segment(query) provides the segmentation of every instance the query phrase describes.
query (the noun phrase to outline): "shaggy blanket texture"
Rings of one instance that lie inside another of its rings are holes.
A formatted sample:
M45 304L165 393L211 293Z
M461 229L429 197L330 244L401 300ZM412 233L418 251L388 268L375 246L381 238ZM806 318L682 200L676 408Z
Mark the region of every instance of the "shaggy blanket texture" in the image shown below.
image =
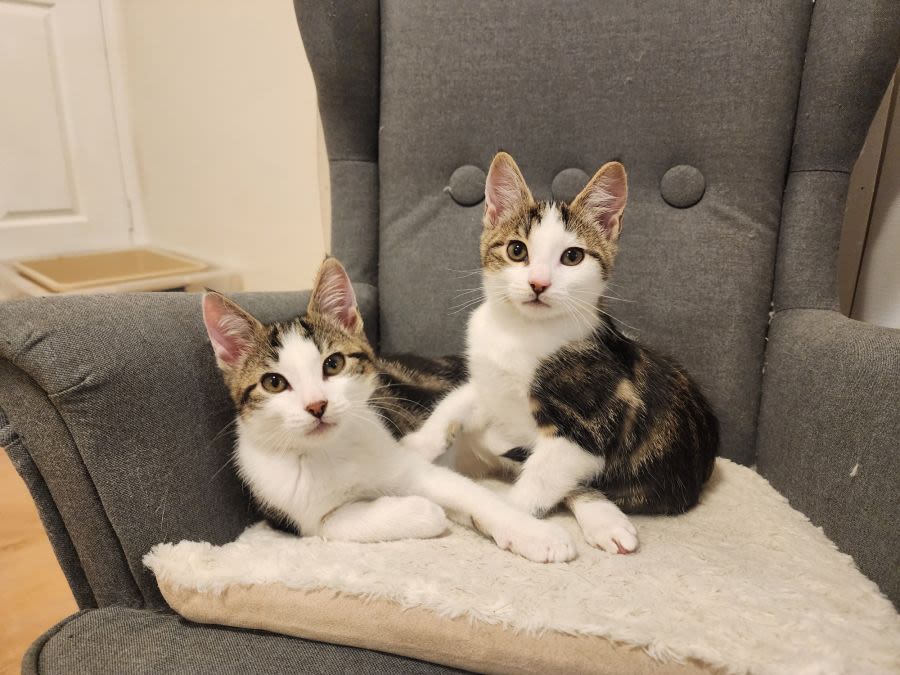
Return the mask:
M720 458L700 506L680 517L634 517L642 542L637 554L610 555L586 545L573 519L565 514L550 516L576 535L580 556L571 563L540 565L503 551L472 531L456 526L442 538L375 544L356 544L292 537L260 524L248 528L235 542L218 547L200 541L158 544L143 559L163 585L215 595L232 587L279 583L293 589L323 589L430 610L444 617L459 617L502 626L514 632L599 636L639 647L664 662L696 659L731 673L900 673L900 616L872 582L815 527L754 471Z

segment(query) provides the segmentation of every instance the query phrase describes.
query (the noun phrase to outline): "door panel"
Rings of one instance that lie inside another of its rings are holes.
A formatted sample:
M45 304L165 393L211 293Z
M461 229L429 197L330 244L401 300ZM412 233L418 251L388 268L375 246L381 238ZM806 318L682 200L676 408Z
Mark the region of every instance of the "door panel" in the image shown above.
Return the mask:
M127 245L131 239L130 217L123 179L99 0L0 0L0 89L6 102L0 110L0 258L16 257Z

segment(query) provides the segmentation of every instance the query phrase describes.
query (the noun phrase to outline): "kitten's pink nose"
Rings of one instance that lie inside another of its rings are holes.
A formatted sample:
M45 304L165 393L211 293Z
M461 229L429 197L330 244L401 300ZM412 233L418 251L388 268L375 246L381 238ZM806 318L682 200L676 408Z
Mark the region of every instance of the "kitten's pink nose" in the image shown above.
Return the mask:
M321 401L314 402L306 406L306 411L311 415L319 419L323 416L327 406L327 400L319 400Z
M546 290L550 286L549 282L545 283L537 282L529 282L531 288L537 297Z

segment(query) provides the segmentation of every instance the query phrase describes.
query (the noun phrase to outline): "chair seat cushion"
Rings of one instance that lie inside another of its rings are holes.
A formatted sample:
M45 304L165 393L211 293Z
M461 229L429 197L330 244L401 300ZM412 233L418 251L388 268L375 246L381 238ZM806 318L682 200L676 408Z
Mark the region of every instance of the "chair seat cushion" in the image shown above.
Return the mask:
M53 627L33 644L23 662L23 674L84 673L94 675L130 673L164 674L289 673L319 673L324 674L371 673L423 675L456 673L454 669L392 655L262 632L191 623L176 615L121 607L82 611Z
M900 615L870 580L815 527L754 471L720 458L700 506L680 517L634 517L642 545L633 555L610 555L586 545L573 519L564 513L551 516L575 535L580 555L571 563L540 565L505 552L471 530L454 527L449 535L435 539L363 544L294 537L260 524L250 528L234 542L219 547L197 541L158 545L145 557L167 602L182 615L195 621L266 629L297 636L381 650L481 672L696 672L711 668L764 673L826 672L895 672L900 651Z

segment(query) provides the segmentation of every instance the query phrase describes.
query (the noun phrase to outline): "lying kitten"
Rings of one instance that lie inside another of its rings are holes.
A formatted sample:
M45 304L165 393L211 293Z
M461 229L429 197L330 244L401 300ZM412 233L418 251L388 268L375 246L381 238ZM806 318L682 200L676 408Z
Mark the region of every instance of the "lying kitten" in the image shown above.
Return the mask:
M386 428L382 410L390 410L396 424L406 424L400 399L393 393L401 383L426 389L433 372L415 372L397 363L388 363L386 374L366 339L352 287L340 263L328 257L320 269L306 314L289 322L265 326L223 295L210 292L203 297L204 321L223 376L238 411L236 458L238 473L267 512L296 526L303 534L348 541L369 542L438 536L447 529L444 507L477 527L503 547L537 562L565 561L575 557L575 546L567 533L554 524L542 522L509 506L490 491L401 447Z
M622 335L602 309L603 292L614 261L627 193L626 173L620 163L605 164L571 204L535 201L512 157L501 152L494 158L487 177L481 249L485 302L471 315L468 327L469 382L444 398L422 429L404 438L404 444L431 460L446 451L448 429L462 422L485 465L519 474L508 498L525 511L540 516L562 502L573 512L589 543L611 552L631 552L639 545L636 531L624 513L677 514L694 507L713 466L718 444L718 422L696 384L678 365Z

